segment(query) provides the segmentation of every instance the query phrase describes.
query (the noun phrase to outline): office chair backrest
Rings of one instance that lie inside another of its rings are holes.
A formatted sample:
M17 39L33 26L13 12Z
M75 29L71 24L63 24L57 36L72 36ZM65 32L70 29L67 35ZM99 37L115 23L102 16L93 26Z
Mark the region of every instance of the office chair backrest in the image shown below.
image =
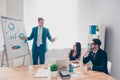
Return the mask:
M112 64L109 60L107 63L108 72L110 75L111 72L111 68Z

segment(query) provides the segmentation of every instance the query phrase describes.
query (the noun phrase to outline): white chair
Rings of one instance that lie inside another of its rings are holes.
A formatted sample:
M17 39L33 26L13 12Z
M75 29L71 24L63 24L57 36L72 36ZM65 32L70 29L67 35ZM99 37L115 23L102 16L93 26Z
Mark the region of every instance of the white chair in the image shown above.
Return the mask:
M108 73L109 75L111 72L111 68L112 64L109 60L107 63Z

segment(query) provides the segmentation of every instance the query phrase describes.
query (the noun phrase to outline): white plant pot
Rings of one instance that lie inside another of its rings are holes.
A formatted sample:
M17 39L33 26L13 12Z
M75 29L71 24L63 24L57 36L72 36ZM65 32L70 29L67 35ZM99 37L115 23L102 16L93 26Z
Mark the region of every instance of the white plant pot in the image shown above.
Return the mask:
M57 77L58 73L58 71L53 71L55 72L51 72L51 77L53 78Z

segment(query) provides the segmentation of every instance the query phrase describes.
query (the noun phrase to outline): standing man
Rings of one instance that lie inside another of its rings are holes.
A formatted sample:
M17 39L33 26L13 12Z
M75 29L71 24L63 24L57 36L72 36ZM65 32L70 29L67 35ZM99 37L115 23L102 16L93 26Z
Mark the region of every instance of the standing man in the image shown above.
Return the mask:
M83 63L85 64L89 62L90 61L91 61L93 66L92 65L92 70L97 71L103 72L107 74L108 74L107 63L108 59L107 61L107 53L103 50L100 48L101 42L99 39L93 39L91 45L90 44L90 49L87 50L84 55L83 59ZM88 56L85 55L89 54L88 55Z
M26 36L22 37L22 39L27 40L32 40L33 39L32 54L33 65L37 65L38 63L38 57L40 61L39 60L40 64L44 64L45 60L45 54L47 50L47 38L52 42L53 42L57 39L56 38L52 38L50 34L49 29L45 28L44 25L44 19L41 17L39 17L38 20L38 26L34 27L33 28L30 36L28 37L24 37Z

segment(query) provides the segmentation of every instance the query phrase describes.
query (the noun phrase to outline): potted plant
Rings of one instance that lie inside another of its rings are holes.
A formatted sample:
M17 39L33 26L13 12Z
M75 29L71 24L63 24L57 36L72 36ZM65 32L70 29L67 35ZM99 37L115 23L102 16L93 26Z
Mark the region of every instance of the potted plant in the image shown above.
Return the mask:
M99 32L99 27L97 25L96 31Z
M50 66L51 76L51 77L55 77L53 78L57 77L58 71L58 64L53 64Z

